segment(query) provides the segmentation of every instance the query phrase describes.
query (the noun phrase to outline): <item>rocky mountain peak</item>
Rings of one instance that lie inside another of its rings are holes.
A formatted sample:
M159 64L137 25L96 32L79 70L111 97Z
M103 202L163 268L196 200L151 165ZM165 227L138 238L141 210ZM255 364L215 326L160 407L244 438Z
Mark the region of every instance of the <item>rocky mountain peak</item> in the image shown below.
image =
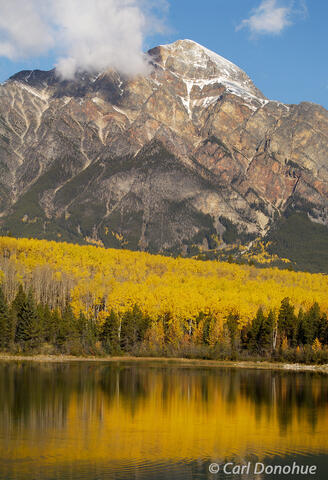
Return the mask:
M262 99L266 97L258 90L245 72L237 66L228 60L203 46L189 39L179 40L171 44L163 45L151 49L148 53L153 59L156 64L162 68L170 71L176 75L201 86L211 83L220 83L231 89L232 93L242 96L247 96L252 95Z

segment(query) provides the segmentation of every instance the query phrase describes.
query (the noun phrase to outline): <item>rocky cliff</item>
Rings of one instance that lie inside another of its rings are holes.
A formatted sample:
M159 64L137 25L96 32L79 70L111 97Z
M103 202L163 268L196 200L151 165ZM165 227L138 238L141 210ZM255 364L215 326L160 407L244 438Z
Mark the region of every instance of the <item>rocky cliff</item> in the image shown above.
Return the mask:
M225 252L233 245L236 256L239 243L249 250L257 238L263 238L273 252L290 258L300 267L316 270L328 270L328 158L328 111L315 104L286 105L266 98L240 68L189 39L150 49L148 56L151 68L148 76L127 79L114 71L92 74L80 73L74 81L61 81L54 71L22 71L0 86L0 233L56 239L157 252L190 255L200 252Z

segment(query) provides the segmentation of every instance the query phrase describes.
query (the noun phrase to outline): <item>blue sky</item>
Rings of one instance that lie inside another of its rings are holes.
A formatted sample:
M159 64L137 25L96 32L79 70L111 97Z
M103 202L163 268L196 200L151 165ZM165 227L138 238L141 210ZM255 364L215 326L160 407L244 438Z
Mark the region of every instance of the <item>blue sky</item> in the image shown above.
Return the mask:
M137 19L131 31L125 34L132 36L126 41L127 49L131 48L131 38L136 38L135 45L141 44L145 50L159 44L169 43L182 38L189 38L207 47L232 61L246 71L260 90L269 98L289 103L298 103L302 101L312 101L328 108L328 92L327 31L328 2L323 0L161 0L161 8L157 13L156 27L152 33L139 32L144 28L149 31L149 26L140 26ZM17 17L7 10L0 21L0 81L4 81L12 74L23 69L50 69L58 61L58 57L63 54L64 46L60 52L55 43L50 40L48 47L43 51L30 42L32 47L23 52L18 48L16 39L14 54L4 47L18 33L14 30L8 31L7 25L12 21L17 23ZM0 12L7 7L7 0L0 0ZM143 8L145 0L134 0ZM31 5L41 0L24 0ZM104 3L108 2L113 3L118 0L96 0ZM67 17L61 20L67 31ZM23 0L13 0L17 7ZM74 0L66 0L66 4L71 2L74 8ZM114 35L121 35L113 27ZM49 25L53 29L52 20L48 20ZM149 16L148 20L150 24L154 20ZM39 35L44 35L41 26ZM37 30L39 26L35 26L33 31ZM27 40L19 38L21 42Z

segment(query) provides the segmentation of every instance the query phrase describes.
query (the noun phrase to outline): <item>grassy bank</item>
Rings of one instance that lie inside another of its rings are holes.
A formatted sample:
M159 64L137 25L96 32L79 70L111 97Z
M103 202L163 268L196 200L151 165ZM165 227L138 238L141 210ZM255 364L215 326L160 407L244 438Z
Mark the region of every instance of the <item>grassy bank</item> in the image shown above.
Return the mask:
M158 364L162 366L193 367L197 367L206 368L210 367L217 368L240 368L281 370L290 371L299 371L297 372L310 371L324 373L328 373L328 364L322 365L309 365L293 363L293 364L277 362L277 363L265 361L231 361L211 360L159 357L105 356L107 357L83 356L59 355L12 355L4 353L0 355L0 361L28 361L44 363L49 362L57 363L60 362L100 362L139 363Z

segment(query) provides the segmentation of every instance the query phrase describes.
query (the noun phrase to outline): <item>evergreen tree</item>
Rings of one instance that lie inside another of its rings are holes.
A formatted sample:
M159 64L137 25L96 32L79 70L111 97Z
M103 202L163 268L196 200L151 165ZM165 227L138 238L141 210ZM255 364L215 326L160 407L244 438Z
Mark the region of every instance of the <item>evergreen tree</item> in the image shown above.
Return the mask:
M66 326L68 330L72 333L76 333L77 331L77 323L71 306L69 302L70 301L67 301L64 309L62 315L62 319Z
M77 327L77 323L70 304L67 302L65 306L64 310L61 315L57 310L54 312L54 316L53 321L57 323L56 333L56 337L55 344L61 351L65 350L65 345L68 340L72 343L77 340L78 334Z
M286 337L290 347L295 347L296 343L297 328L296 317L294 313L294 306L290 304L290 299L287 297L282 300L279 312L278 319L278 333L281 344L284 337Z
M40 324L38 320L36 306L34 300L32 291L29 290L27 297L22 288L20 288L13 303L17 316L17 320L15 342L20 344L25 349L34 348L40 344Z
M108 354L114 355L120 353L120 322L118 317L114 310L111 310L109 315L106 318L101 330L100 335L100 339L102 343L103 347Z
M137 304L130 310L126 311L124 315L123 315L121 328L120 343L123 350L128 351L134 346L145 338L145 334L150 325L149 320L147 316L143 314L141 310Z
M136 344L137 338L137 332L136 325L134 321L133 314L132 310L128 310L123 314L121 328L120 342L121 348L125 351L129 351Z
M308 344L307 339L308 335L306 317L304 312L302 308L300 308L297 318L297 335L296 339L297 341L297 345L305 345L307 342Z
M135 304L132 311L132 316L134 320L136 327L136 338L137 342L142 342L145 338L146 333L150 327L151 321L148 315L143 314L143 313L140 308L137 304Z
M323 338L325 335L325 329L326 323L324 315L321 314L320 309L318 303L314 303L308 311L304 313L303 309L300 309L297 319L297 344L312 345L315 338Z
M97 337L96 327L94 322L90 319L85 316L83 312L80 312L79 316L76 323L77 327L78 337L83 353L91 353L94 349Z
M16 311L17 312L23 309L23 307L26 302L26 295L22 285L20 284L18 288L17 294L12 303L12 306Z
M231 312L228 316L227 319L227 326L229 334L230 341L231 347L232 352L235 353L236 352L238 336L238 325L239 315Z
M320 333L321 315L320 308L317 302L315 302L311 307L307 313L306 315L307 329L308 334L307 336L306 343L311 344L312 344L315 339L319 337Z
M62 350L70 332L67 325L58 309L55 309L52 313L51 318L52 316L52 322L54 326L55 324L55 334L54 345L60 350Z
M328 343L328 321L326 313L322 313L324 314L321 314L319 327L318 332L318 337L320 341L323 345L327 345Z
M0 287L0 350L2 351L8 348L9 339L8 338L9 318L9 314L8 307L1 285Z
M241 348L241 349L246 350L244 349L249 349L249 341L251 325L248 324L243 326L240 332Z
M260 341L261 327L264 317L264 316L262 308L259 308L255 317L252 321L250 331L249 329L248 336L248 341L249 349L254 352L260 353Z
M263 354L272 348L272 340L273 330L274 316L272 311L267 318L263 312L262 308L259 308L255 317L252 322L251 328L249 332L249 347L251 351L261 354Z
M41 320L43 332L43 341L44 341L50 344L55 344L56 338L56 331L57 327L55 315L52 313L48 305L38 305L38 314Z

